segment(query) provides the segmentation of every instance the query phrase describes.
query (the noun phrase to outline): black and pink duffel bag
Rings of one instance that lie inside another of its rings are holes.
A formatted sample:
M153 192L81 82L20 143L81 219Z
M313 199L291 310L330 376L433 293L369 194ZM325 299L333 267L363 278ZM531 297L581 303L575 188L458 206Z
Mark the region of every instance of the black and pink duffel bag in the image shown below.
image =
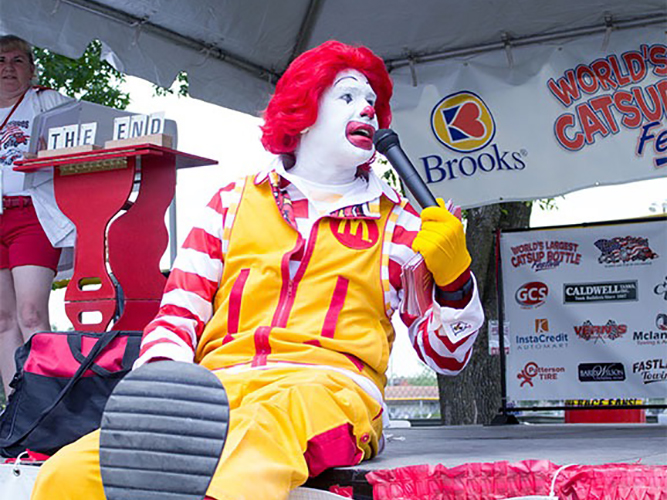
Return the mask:
M7 405L0 417L0 456L15 457L27 449L49 455L53 454L60 448L99 427L102 413L108 397L115 386L130 369L138 355L142 331L112 331L99 333L70 331L66 332L39 332L34 334L27 343L18 349L15 356L17 371L11 384L13 391L9 396Z

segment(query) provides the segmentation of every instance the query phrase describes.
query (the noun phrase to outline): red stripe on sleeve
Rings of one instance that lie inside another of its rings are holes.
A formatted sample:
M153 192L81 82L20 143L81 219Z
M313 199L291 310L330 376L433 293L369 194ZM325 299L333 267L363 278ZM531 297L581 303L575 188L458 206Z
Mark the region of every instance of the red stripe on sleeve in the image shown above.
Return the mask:
M443 291L448 292L454 292L458 290L465 285L471 277L470 267L469 267L464 271L452 282L445 286L440 287Z
M207 254L211 259L222 260L222 243L220 239L212 235L200 228L193 228L188 235L181 248L192 249Z
M139 356L143 356L147 351L157 345L170 344L178 346L177 343L167 338L161 338L141 345L140 352Z
M453 353L459 349L469 338L475 331L474 329L469 336L468 335L456 342L452 342L448 337L439 335L436 333L437 338L442 341L447 350Z
M423 340L424 354L434 361L439 368L457 372L463 369L467 363L472 351L469 349L461 363L454 358L441 356L432 347L428 338L428 332L425 330L420 332Z
M223 192L230 192L234 190L237 185L233 182L220 189L211 199L207 205L207 207L211 208L220 214L224 215L225 210L222 203L221 194Z
M399 225L396 225L392 238L392 243L399 244L411 247L413 241L417 235L419 231L411 231Z
M211 302L217 290L217 283L196 274L187 272L174 268L171 272L165 288L164 293L170 292L174 290L185 290L194 293L203 299Z
M390 259L388 266L389 277L389 281L392 287L397 290L400 290L402 286L401 283L401 277L402 269L401 265L394 261Z
M400 317L403 323L409 328L418 318L417 316L409 315L411 314L400 312Z
M420 217L420 213L409 203L405 205L404 210L409 213L417 217Z
M190 349L194 350L194 348L191 337L190 332L182 328L174 326L173 324L165 320L161 319L154 319L146 328L144 335L144 337L155 330L159 327L161 327L177 335Z
M204 329L205 325L193 312L186 308L171 304L166 304L161 306L155 319L145 328L147 332L153 323L159 319L165 317L174 316L193 321L195 328L195 334L198 338Z

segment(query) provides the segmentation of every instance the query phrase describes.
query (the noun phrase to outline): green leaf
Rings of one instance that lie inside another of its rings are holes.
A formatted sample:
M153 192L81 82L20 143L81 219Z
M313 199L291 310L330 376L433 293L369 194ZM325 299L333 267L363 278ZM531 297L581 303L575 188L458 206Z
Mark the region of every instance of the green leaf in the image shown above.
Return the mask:
M125 76L111 66L108 62L101 60L102 43L94 39L78 59L71 59L45 49L34 48L35 60L41 85L51 88L71 97L119 109L126 109L130 101L129 94L120 90L121 84L125 82Z

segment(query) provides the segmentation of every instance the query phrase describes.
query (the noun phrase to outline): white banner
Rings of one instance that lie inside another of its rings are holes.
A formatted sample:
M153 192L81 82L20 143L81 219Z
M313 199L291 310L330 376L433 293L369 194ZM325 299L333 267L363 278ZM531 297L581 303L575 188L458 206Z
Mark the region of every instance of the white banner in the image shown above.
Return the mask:
M507 395L513 401L615 398L667 398L667 221L664 217L654 221L572 227L502 233L501 238L501 254L503 301L506 321L509 325L510 348L506 365Z
M414 66L414 74L408 66L392 72L395 88L393 127L400 136L403 148L436 196L452 200L465 208L496 202L550 197L598 184L613 184L667 176L667 49L664 25L573 39L567 42L519 47L477 55L463 60L453 59Z

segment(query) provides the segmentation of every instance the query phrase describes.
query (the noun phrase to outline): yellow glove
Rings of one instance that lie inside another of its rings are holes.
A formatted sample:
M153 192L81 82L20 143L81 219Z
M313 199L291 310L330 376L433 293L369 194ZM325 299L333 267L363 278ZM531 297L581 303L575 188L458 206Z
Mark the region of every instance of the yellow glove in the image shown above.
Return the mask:
M421 228L412 244L412 249L422 255L428 268L433 275L437 285L443 287L453 282L458 277L470 266L471 258L467 250L464 230L461 221L448 211L443 200L439 198L437 199L438 207L426 207L421 213Z

